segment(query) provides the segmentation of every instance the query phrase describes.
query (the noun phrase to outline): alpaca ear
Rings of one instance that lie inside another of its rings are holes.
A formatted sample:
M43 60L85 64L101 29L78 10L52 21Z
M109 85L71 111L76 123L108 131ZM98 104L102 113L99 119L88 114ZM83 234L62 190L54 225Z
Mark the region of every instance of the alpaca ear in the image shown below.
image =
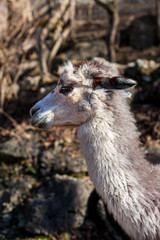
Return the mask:
M94 84L94 87L96 87L96 85L100 85L102 88L109 89L125 89L133 87L138 83L136 81L128 78L126 78L122 76L116 76L114 77L109 77L105 78L97 79Z

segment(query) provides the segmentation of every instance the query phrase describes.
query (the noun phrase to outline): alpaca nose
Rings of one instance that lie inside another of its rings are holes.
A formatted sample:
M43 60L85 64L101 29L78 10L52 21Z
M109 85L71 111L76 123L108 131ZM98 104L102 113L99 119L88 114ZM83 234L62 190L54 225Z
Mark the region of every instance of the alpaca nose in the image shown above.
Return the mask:
M31 117L37 112L40 110L40 107L36 106L34 107L32 107L30 111L30 115Z

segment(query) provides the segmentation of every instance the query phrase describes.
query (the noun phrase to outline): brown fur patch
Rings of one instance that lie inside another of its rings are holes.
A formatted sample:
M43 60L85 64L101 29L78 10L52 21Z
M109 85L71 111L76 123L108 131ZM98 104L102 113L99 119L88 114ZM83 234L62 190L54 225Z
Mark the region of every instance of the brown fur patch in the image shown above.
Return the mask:
M93 78L93 89L95 89L99 84L101 87L102 83L102 80L105 78L100 77L97 77Z

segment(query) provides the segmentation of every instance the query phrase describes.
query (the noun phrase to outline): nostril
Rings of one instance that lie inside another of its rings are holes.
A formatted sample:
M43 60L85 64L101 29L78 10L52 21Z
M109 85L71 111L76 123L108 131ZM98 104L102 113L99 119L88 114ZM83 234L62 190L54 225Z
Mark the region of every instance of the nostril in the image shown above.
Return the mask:
M40 107L33 107L30 111L31 118L38 110L39 112L40 108Z

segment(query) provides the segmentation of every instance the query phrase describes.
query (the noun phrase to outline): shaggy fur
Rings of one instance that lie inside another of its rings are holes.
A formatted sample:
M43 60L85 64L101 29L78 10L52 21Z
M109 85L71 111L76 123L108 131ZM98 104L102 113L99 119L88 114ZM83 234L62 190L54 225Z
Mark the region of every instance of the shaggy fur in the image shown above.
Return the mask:
M130 112L128 105L124 96L124 91L115 89L123 89L135 85L135 81L126 79L118 75L118 72L109 65L101 64L103 63L89 61L80 65L74 66L70 63L66 65L55 90L35 105L31 110L32 120L32 124L39 127L51 128L53 126L78 126L78 135L87 164L90 177L94 184L97 191L106 204L109 211L124 230L133 240L160 240L160 170L158 166L151 165L145 158L139 147L138 135L134 120Z

